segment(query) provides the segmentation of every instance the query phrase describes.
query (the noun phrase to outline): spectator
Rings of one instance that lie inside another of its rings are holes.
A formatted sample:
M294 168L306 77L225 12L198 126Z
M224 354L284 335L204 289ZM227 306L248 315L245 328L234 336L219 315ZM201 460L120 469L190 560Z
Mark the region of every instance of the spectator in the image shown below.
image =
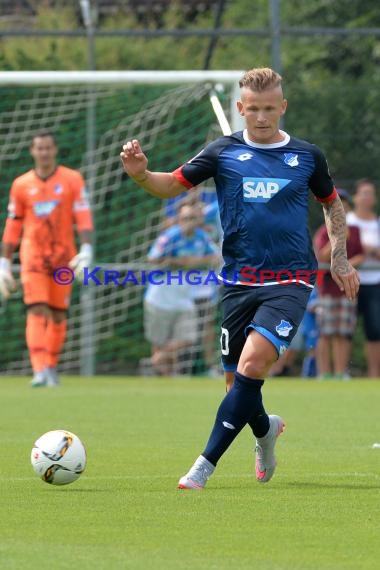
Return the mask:
M204 209L205 218L204 223L209 224L210 215L208 213L207 206L209 206L213 203L218 201L215 198L215 192L210 189L208 189L201 187L194 188L190 194L186 192L172 198L170 198L164 201L164 208L163 208L165 219L163 223L163 230L175 224L180 206L185 205L193 206ZM216 218L214 214L212 218Z
M183 372L190 373L192 366L192 359L188 361L186 366L182 367L179 359L180 351L191 350L197 338L197 321L192 289L198 286L186 282L185 271L194 269L198 270L215 264L218 258L217 249L205 231L199 227L197 209L187 204L180 206L178 214L178 224L171 227L161 233L153 245L148 256L148 261L156 266L169 271L165 271L164 283L159 285L149 284L145 299L145 327L146 337L152 345L152 365L156 372L165 375L173 375ZM179 273L183 279L178 278Z
M358 301L358 313L362 315L366 340L365 348L367 364L367 376L373 378L380 378L380 220L376 213L376 188L374 183L367 179L357 181L353 199L355 208L347 216L347 224L359 228L361 240L364 250L365 258L359 270L360 282Z
M347 298L337 285L329 273L325 273L322 277L319 289L318 318L320 333L318 344L318 369L320 378L334 378L342 379L349 376L348 367L351 351L352 341L356 324L356 299L352 300ZM347 253L348 259L352 266L356 267L361 264L364 258L362 245L360 239L360 234L357 227L347 227ZM317 258L320 263L329 264L331 259L331 245L325 224L317 230L314 239L314 245ZM337 189L346 213L350 210L352 201L350 196L346 190Z
M221 376L220 370L215 361L216 349L215 351L216 335L216 308L218 303L220 286L213 280L208 280L204 283L210 270L205 269L201 272L202 280L202 284L192 287L192 294L197 312L198 333L199 347L199 354L203 353L204 361L206 368L206 375L213 378ZM219 217L218 210L215 212L214 206L210 211L210 205L197 204L196 208L199 225L205 229L209 236L213 241L218 238L218 228L217 221ZM215 252L218 253L219 260L221 263L221 252L215 245ZM216 263L213 268L216 269Z
M205 229L209 232L214 242L221 246L223 239L223 235L220 217L218 201L216 199L209 204L205 204L203 208L203 221L205 225Z
M220 288L212 279L205 284L200 284L191 288L192 294L196 309L198 337L197 356L203 355L204 363L206 367L206 375L212 377L220 377L220 370L215 361L215 345L216 339L215 320ZM198 216L198 226L204 229L215 243L221 244L221 227L217 200L210 201L211 192L198 188L196 193L192 192L189 196L185 194L166 201L166 209L167 217L163 226L167 228L175 224L177 220L179 208L186 205L192 207ZM203 281L208 274L208 270L203 270L201 274ZM200 203L199 197L204 198Z

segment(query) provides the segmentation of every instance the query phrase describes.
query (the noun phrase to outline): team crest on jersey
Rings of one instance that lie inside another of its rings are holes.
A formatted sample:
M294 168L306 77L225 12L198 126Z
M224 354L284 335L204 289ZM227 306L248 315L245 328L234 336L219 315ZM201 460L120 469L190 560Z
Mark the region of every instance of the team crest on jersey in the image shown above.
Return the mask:
M54 186L53 190L55 194L62 194L63 190L63 188L61 184L58 184L54 185Z
M52 200L48 201L43 201L34 203L33 206L34 214L38 217L46 216L50 215L59 203L59 200Z
M284 160L285 164L290 165L288 166L294 167L299 165L298 156L297 154L291 153L284 153Z
M263 203L267 202L277 194L281 190L287 186L292 181L287 179L261 178L243 177L243 198L244 202L252 202Z
M284 337L288 337L290 332L293 328L293 327L289 322L282 319L281 318L281 322L276 326L276 331L278 335Z

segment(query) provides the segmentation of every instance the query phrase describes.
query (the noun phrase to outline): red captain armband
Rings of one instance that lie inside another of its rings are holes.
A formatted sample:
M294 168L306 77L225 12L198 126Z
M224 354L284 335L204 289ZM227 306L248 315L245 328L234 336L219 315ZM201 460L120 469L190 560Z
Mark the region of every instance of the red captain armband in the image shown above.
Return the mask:
M188 189L193 188L195 185L190 182L184 177L182 173L182 169L183 167L181 166L172 172L172 173L179 183L186 187Z
M316 200L321 203L326 204L328 204L332 202L338 197L338 193L335 187L334 186L333 190L329 196L323 198L315 196Z

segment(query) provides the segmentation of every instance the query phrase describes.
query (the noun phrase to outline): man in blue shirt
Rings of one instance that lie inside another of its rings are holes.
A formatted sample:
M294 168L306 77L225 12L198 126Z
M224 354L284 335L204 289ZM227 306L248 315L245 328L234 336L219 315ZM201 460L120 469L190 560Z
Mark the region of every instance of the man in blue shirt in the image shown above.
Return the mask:
M345 213L330 176L325 158L317 146L294 138L279 128L280 120L288 107L282 91L281 76L269 68L257 68L246 72L240 81L241 97L237 104L238 110L245 120L246 129L215 140L194 157L172 173L152 172L147 169L148 161L137 140L127 141L120 155L126 172L149 193L161 198L173 197L211 177L215 180L223 232L223 256L225 264L221 277L227 283L223 296L222 358L229 389L218 410L214 426L205 449L179 483L180 489L202 489L213 472L218 461L244 426L249 424L256 439L256 477L259 483L269 482L275 470L275 443L285 424L279 415L267 415L262 402L261 388L271 364L287 349L302 319L315 277L311 274L317 267L307 226L309 188L322 204L332 247L331 274L350 300L356 296L359 285L357 273L347 261Z
M215 378L220 377L219 366L216 362L215 348L216 336L215 319L221 286L216 279L215 272L211 276L209 271L210 267L200 272L200 283L191 288L197 314L197 339L195 353L196 357L206 365L205 375ZM164 222L164 227L168 227L176 222L179 209L185 205L193 206L196 210L196 214L199 219L199 226L204 229L218 247L219 259L212 269L220 268L221 256L221 243L222 233L219 214L218 202L215 195L215 191L210 188L205 189L199 187L190 193L181 194L173 199L165 200L165 211L168 216Z
M199 225L197 208L184 204L179 207L176 224L164 231L157 237L148 254L148 260L155 269L161 269L158 277L152 278L146 292L144 303L144 321L145 335L152 347L152 366L156 372L168 376L191 371L192 363L191 358L184 362L179 361L180 353L187 349L191 352L191 347L197 344L197 318L194 300L194 291L201 286L192 283L191 270L215 266L218 260L218 249L204 230Z

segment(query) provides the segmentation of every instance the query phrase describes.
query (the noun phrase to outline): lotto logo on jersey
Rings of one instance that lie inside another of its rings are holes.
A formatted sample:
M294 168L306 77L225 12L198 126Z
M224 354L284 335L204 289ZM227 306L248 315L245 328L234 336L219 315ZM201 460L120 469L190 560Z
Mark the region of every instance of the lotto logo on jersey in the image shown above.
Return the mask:
M284 179L261 178L243 177L243 198L244 202L259 202L263 203L267 202L281 190L287 186L292 180Z
M47 201L35 202L33 205L34 214L39 217L46 216L50 215L53 211L59 202L58 200L49 200L51 201Z

